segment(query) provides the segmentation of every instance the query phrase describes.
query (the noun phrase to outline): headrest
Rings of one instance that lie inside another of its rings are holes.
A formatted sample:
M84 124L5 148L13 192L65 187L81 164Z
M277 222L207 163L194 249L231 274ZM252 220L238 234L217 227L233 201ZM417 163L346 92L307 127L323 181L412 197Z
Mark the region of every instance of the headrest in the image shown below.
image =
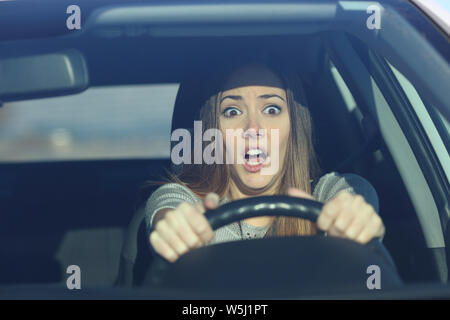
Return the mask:
M202 104L205 98L204 87L199 79L203 77L197 77L193 78L188 78L183 80L180 84L175 103L172 119L171 133L177 129L186 129L190 131L193 140L193 126L195 120L199 119L199 112ZM183 164L176 165L172 161L171 165L172 173L179 175L181 173L183 168ZM171 153L174 146L180 142L176 141L171 141L170 148ZM193 145L193 141L191 141L191 145Z
M182 81L179 87L175 103L172 119L172 124L171 128L172 132L177 129L182 128L188 129L193 127L193 121L198 118L199 113L204 97L203 87L201 83L198 79L191 78Z

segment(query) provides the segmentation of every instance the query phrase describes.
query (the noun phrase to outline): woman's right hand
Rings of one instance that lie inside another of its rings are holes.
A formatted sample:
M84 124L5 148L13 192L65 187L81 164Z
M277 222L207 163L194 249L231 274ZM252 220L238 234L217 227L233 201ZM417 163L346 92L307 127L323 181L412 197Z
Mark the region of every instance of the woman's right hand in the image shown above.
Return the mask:
M202 203L193 204L186 202L181 203L176 209L167 209L159 211L155 217L156 224L154 230L150 235L150 242L155 251L170 262L176 261L181 255L194 248L200 247L213 239L214 233L208 221L204 216L204 212L209 209L215 209L219 203L219 196L214 193L209 193L204 199Z

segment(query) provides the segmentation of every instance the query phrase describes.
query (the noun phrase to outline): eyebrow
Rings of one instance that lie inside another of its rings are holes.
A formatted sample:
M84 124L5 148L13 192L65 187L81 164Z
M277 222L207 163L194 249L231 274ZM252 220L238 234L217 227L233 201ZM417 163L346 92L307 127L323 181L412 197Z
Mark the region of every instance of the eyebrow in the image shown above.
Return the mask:
M282 97L276 94L266 94L258 96L258 98L267 99L274 97L277 97L283 101L285 101ZM220 104L221 103L226 99L229 98L235 100L242 100L242 96L236 95L228 95L224 97L220 100Z

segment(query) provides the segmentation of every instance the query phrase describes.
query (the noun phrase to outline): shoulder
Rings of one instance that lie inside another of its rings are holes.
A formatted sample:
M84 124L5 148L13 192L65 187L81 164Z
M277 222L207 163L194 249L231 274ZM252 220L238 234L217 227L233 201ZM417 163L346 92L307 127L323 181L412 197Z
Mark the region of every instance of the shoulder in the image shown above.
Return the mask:
M354 194L358 194L363 196L367 202L371 204L378 213L378 196L376 190L368 180L356 174L346 173L330 172L313 181L313 197L319 201L325 202L331 199L343 190Z

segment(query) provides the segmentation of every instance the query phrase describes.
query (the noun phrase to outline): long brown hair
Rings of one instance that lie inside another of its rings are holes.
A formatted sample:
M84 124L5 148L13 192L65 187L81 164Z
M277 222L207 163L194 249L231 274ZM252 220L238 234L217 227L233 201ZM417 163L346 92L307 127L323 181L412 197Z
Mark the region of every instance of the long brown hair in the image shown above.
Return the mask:
M287 194L287 187L295 187L312 194L310 181L318 176L320 171L313 144L312 135L313 130L311 117L308 109L304 91L300 77L293 71L283 66L279 59L261 58L256 63L265 66L279 77L286 93L291 125L291 129L287 143L287 152L279 173L273 177L269 185L258 189L247 188L238 178L232 165L223 163L224 164L184 164L183 171L178 175L169 172L167 181L178 183L186 186L201 198L210 192L215 192L222 198L227 194L232 180L244 194L257 195L267 190L277 183L277 194ZM214 73L214 77L205 81L208 86L205 90L206 98L197 115L198 120L201 120L205 131L210 128L219 128L219 114L220 100L224 83L234 70L249 63L249 61L241 62L233 64L227 63L219 71ZM275 236L308 235L316 233L316 228L314 224L306 220L289 217L277 217L266 235ZM250 64L256 64L253 58Z

